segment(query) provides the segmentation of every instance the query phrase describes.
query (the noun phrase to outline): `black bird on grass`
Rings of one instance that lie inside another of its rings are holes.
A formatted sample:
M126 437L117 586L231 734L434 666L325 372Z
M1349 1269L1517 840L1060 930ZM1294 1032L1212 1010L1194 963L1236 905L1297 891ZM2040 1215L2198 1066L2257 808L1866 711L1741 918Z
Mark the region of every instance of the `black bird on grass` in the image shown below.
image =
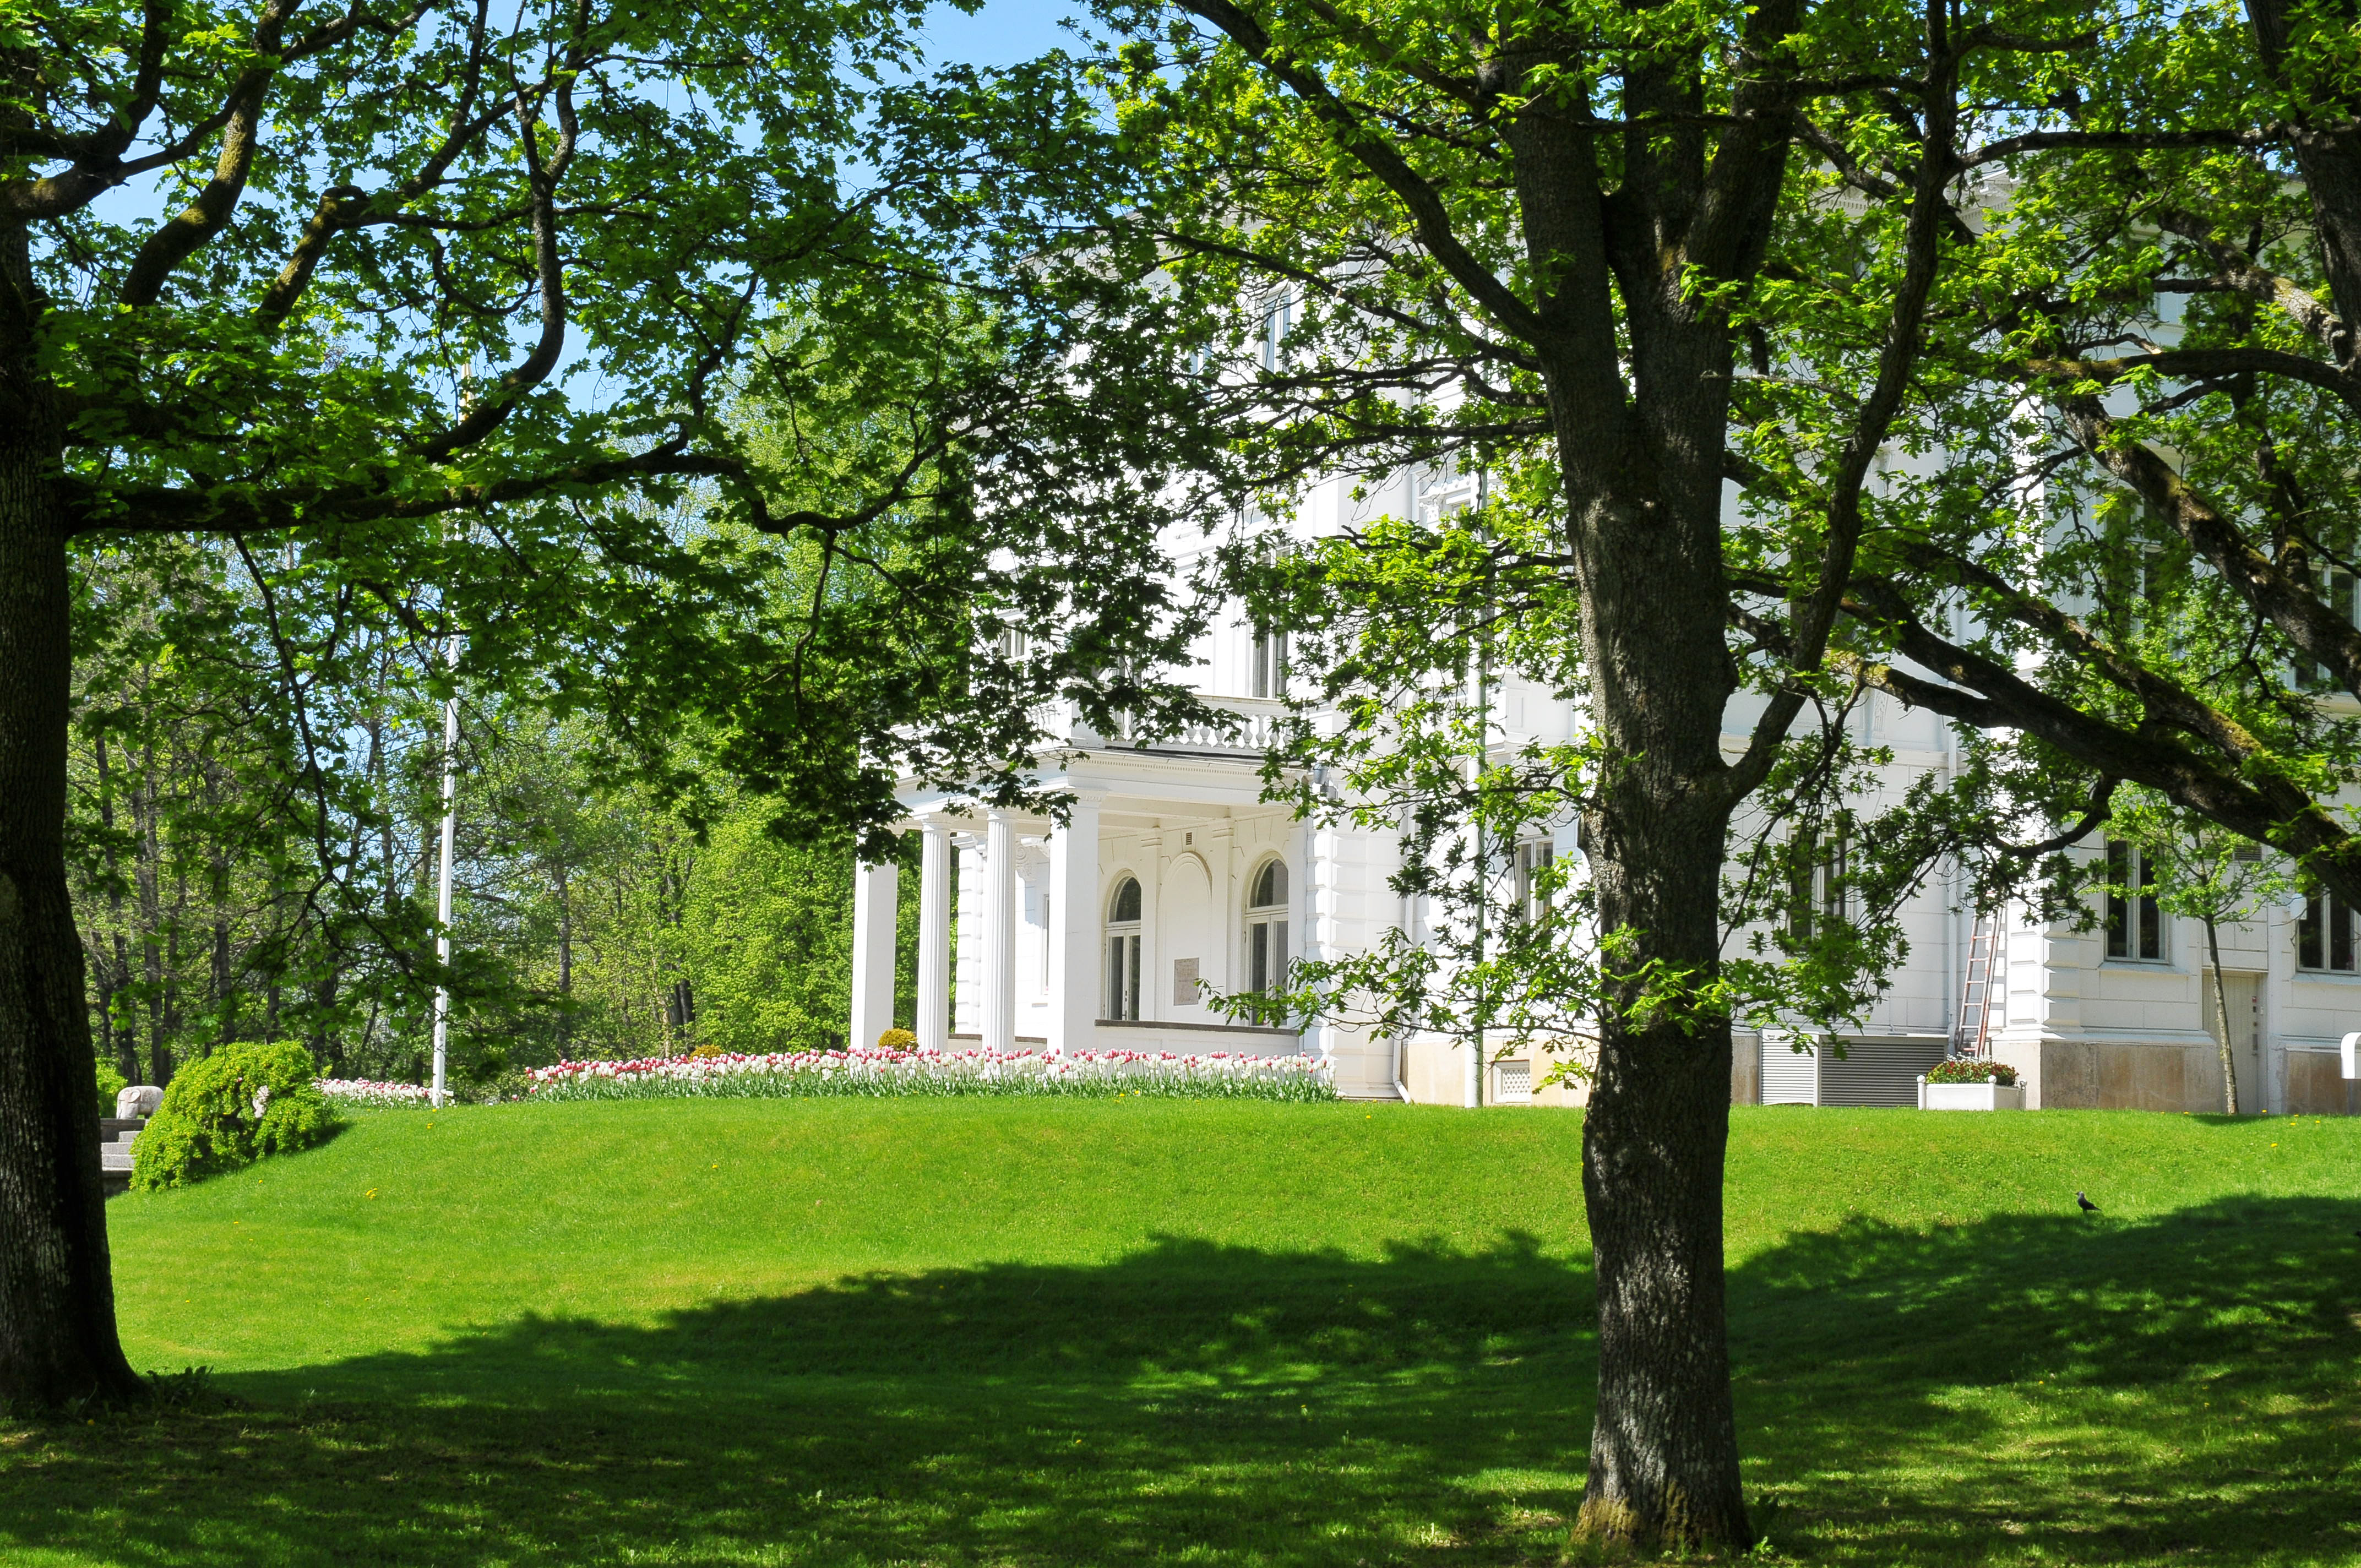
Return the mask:
M2078 1190L2075 1195L2079 1208L2085 1213L2095 1214L2101 1212L2096 1205L2092 1202L2082 1191Z

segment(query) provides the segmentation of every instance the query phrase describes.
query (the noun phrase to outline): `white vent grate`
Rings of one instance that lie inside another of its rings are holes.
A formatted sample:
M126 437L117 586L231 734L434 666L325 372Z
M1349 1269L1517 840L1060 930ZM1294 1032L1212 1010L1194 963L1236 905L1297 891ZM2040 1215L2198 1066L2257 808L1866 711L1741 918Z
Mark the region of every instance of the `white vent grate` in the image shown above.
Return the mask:
M1497 1064L1497 1102L1500 1103L1531 1103L1532 1097L1532 1078L1531 1065L1529 1061L1509 1061Z

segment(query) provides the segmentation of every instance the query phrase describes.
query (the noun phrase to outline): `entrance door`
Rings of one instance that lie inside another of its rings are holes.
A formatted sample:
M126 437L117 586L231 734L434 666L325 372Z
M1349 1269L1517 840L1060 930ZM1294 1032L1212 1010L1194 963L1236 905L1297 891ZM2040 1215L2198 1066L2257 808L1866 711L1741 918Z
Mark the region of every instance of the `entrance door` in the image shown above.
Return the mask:
M2260 1059L2260 1005L2262 975L2254 972L2226 971L2223 977L2231 1032L2231 1056L2235 1080L2235 1105L2240 1113L2253 1113L2265 1108ZM2205 971L2202 996L2206 1031L2220 1042L2220 1016L2214 1003L2213 974L2210 968Z

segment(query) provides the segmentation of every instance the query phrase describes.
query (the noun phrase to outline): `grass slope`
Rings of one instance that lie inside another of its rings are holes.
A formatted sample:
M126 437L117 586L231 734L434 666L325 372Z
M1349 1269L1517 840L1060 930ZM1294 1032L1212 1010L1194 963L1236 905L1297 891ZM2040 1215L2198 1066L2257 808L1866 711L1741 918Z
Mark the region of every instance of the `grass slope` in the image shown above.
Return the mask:
M142 1367L208 1365L236 1406L201 1398L153 1416L0 1428L0 1562L32 1564L1112 1563L1465 1564L1554 1562L1580 1486L1591 1354L1575 1115L1139 1101L1117 1103L689 1102L482 1109L369 1116L326 1147L188 1190L110 1206L125 1334ZM2052 1113L2023 1116L1746 1110L1734 1113L1729 1200L1732 1348L1750 1486L1774 1556L1830 1563L2356 1563L2361 1540L2361 1123Z

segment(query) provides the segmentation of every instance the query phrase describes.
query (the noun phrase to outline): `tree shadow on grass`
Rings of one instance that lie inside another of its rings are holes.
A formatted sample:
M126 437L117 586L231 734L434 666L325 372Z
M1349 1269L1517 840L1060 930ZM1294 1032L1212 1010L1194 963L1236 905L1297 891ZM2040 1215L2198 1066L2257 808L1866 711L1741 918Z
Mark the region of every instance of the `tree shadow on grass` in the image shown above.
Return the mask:
M1927 1232L1862 1221L1789 1239L1733 1273L1731 1306L1742 1444L1773 1533L1827 1561L2350 1563L2361 1542L2361 1201L2240 1197L2135 1223L2078 1215L2011 1215Z
M1513 1236L1478 1253L1403 1245L1373 1260L1165 1241L1103 1266L1003 1266L855 1278L784 1298L711 1303L639 1326L541 1317L458 1337L434 1350L228 1380L255 1407L49 1429L0 1445L0 1546L60 1548L121 1563L1110 1563L1153 1558L1242 1564L1551 1563L1578 1491L1591 1389L1587 1270ZM2142 1223L2012 1215L1929 1233L1865 1223L1791 1237L1733 1270L1730 1293L1742 1445L1775 1545L1820 1563L2346 1563L2356 1547L2361 1205L2306 1199L2229 1201Z
M1376 1260L1251 1250L1170 1238L1104 1266L1003 1266L851 1278L785 1298L714 1302L642 1326L535 1317L412 1354L225 1380L258 1408L48 1431L37 1465L0 1464L0 1541L84 1547L105 1536L113 1560L141 1563L615 1562L889 1563L1111 1563L1175 1554L1200 1561L1324 1563L1427 1560L1517 1563L1546 1551L1577 1487L1587 1418L1566 1405L1592 1312L1586 1273L1515 1235L1480 1252L1399 1245Z

